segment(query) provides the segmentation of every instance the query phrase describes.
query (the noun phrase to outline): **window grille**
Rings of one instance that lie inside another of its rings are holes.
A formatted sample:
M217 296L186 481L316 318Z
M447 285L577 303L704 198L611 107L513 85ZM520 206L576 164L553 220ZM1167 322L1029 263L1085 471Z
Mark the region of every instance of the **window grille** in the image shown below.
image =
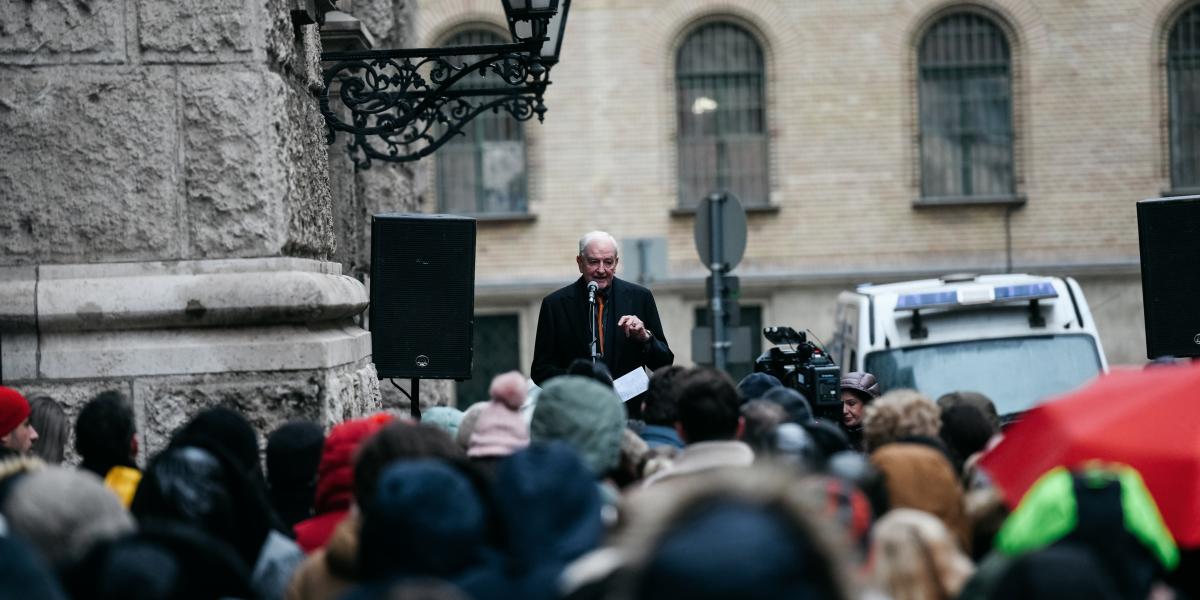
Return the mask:
M526 147L522 124L503 112L496 113L488 111L478 116L463 128L463 135L455 137L436 153L437 189L440 212L460 214L524 214L527 209L527 176ZM449 46L500 44L507 41L490 31L470 30L453 35L444 45ZM485 76L473 74L459 83L465 87L485 89L499 86L497 75L490 73ZM469 57L466 62L475 61L478 57Z
M1179 190L1200 188L1200 5L1196 5L1183 14L1170 29L1168 44L1169 128L1171 176L1172 187Z
M921 192L923 198L1011 198L1015 193L1011 88L1011 65L1009 44L1002 30L990 19L975 13L951 14L935 23L921 41L919 49L919 97Z
M694 208L704 196L721 191L729 191L746 206L765 205L768 200L768 146L765 123L764 63L762 50L752 35L742 28L730 23L712 23L701 27L689 35L679 49L676 59L676 76L679 207Z

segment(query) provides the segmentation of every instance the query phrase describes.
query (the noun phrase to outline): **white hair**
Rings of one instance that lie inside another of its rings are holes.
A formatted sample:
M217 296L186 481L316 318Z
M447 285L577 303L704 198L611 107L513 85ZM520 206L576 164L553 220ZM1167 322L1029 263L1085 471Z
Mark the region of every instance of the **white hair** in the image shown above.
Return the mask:
M579 239L579 256L584 256L585 251L590 244L597 241L605 240L611 243L614 249L614 257L619 256L619 247L614 237L610 234L606 232L597 230L586 233Z

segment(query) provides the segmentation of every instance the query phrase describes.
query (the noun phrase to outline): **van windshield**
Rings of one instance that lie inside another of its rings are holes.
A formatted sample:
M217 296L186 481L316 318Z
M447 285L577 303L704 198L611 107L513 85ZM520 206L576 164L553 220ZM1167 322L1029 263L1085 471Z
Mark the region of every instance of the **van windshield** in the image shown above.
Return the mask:
M883 390L913 387L933 399L952 391L978 391L991 398L1001 416L1025 411L1049 397L1072 390L1099 374L1102 368L1097 348L1092 338L1085 335L1058 335L980 340L875 351L865 357L865 369L877 377Z

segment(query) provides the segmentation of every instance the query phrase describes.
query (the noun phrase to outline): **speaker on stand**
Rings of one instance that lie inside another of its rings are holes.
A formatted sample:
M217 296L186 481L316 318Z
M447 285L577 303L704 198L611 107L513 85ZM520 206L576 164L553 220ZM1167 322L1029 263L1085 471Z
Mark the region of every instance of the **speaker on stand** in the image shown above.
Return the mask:
M1142 286L1147 344L1147 357L1152 359L1164 356L1185 357L1200 357L1200 195L1146 200L1137 203Z
M469 379L472 371L472 348L476 220L468 217L434 214L375 214L372 219L372 250L369 323L372 339L373 359L380 378L407 378L412 380L410 402L414 418L420 419L419 379Z

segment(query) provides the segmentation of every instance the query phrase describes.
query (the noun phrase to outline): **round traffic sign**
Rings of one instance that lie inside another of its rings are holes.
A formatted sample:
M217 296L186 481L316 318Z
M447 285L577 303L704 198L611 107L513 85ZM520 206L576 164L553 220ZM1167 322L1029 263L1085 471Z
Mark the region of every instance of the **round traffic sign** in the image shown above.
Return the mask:
M741 260L745 251L747 240L747 228L746 213L740 203L732 194L712 194L702 200L697 208L694 230L694 239L700 259L708 270L732 270Z

